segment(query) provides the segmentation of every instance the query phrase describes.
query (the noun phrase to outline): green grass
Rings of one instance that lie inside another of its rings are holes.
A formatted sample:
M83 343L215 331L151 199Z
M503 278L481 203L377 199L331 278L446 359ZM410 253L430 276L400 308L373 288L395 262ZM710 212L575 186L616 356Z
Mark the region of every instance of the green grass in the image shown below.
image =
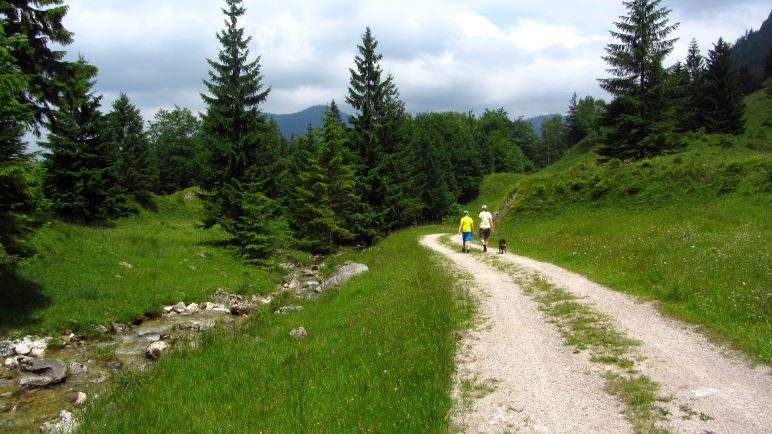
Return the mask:
M131 376L87 412L82 432L143 433L179 431L220 432L449 432L449 412L453 404L450 397L456 339L453 332L469 320L471 305L457 286L456 279L443 271L435 254L418 246L415 238L438 228L421 228L394 233L378 246L349 256L370 266L370 271L351 280L344 288L328 293L316 302L304 302L305 310L287 315L274 315L267 310L255 315L245 330L233 333L223 330L208 336L196 351L179 351L161 360L146 376ZM303 325L309 336L300 340L289 337L289 329Z
M61 331L66 329L92 334L94 324L108 324L112 320L122 322L158 312L163 303L205 301L218 286L241 292L264 292L276 283L277 277L272 273L246 266L229 251L221 246L226 237L222 231L197 228L199 204L197 199L185 200L185 191L170 196L157 198L158 209L154 211L142 210L136 215L118 220L110 227L81 226L55 222L40 230L34 242L39 255L23 267L17 276L3 276L2 294L3 302L0 306L0 334ZM131 264L133 268L121 267L120 262Z
M747 353L753 360L772 364L772 293L770 287L772 272L772 147L772 99L760 92L747 97L746 134L735 136L693 134L684 149L654 158L637 161L604 160L591 152L573 152L566 158L542 171L522 177L513 184L496 186L495 191L518 191L518 199L503 222L498 222L495 238L506 237L510 251L558 264L615 289L659 301L664 311L686 321L699 325L711 336ZM506 182L492 175L487 182Z
M732 197L699 206L675 206L664 209L632 211L624 209L572 210L550 216L512 216L500 231L508 240L508 248L520 254L559 264L612 288L659 301L664 311L687 321L704 326L705 330L718 339L728 341L757 360L767 363L772 362L772 296L769 285L772 268L772 246L770 242L769 205Z

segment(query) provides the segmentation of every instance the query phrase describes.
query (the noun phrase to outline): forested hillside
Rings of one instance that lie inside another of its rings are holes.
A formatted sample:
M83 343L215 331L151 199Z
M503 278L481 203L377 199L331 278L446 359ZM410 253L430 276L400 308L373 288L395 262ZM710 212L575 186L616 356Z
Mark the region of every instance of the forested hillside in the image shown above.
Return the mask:
M295 249L328 254L346 245L371 245L391 232L414 224L438 222L459 212L459 205L477 196L483 176L496 172L527 173L554 165L570 150L595 150L613 166L672 153L697 140L730 140L745 131L742 81L732 58L758 64L759 51L745 49L766 37L768 24L737 42L737 52L725 41L692 41L687 58L672 65L663 64L676 43L672 33L679 27L669 19L670 10L657 0L640 10L633 8L616 24L604 56L610 74L597 80L611 97L610 101L575 94L569 98L567 114L539 117L540 127L495 106L476 114L469 112L408 113L398 85L400 78L382 70L383 55L372 28L366 27L354 49L345 101L354 112L346 116L336 101L328 101L320 124L288 139L261 109L273 93L262 75L262 57L249 53L250 29L240 26L246 11L242 1L226 0L224 27L217 33L218 55L207 60L203 113L197 114L182 106L158 110L147 125L127 93L121 93L108 108L94 89L100 70L82 55L75 61L65 61L65 50L74 37L62 24L68 10L63 0L48 4L23 1L2 6L3 98L3 154L2 263L11 271L34 253L28 240L38 226L51 219L96 226L153 206L154 197L197 186L204 201L203 226L223 228L244 261L263 266L275 264L278 252ZM47 133L39 139L44 151L39 162L26 154L22 137L26 129ZM598 197L614 194L615 185L603 178L592 183ZM567 192L575 192L573 185L589 183L580 172L565 175ZM638 44L634 38L639 34L654 35ZM710 134L726 134L727 139L716 139ZM710 47L705 54L700 44Z

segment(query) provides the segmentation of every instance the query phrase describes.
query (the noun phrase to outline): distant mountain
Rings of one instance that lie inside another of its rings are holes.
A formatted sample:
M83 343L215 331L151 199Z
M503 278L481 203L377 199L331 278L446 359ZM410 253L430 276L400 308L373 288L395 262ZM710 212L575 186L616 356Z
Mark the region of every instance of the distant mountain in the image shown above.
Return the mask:
M281 131L285 138L290 139L293 135L296 136L306 135L309 123L314 127L322 127L324 114L327 106L321 105L315 105L296 113L286 114L274 114L266 113L266 115L276 121ZM348 123L348 119L349 115L345 112L341 112L344 122Z
M541 115L525 119L528 122L533 126L534 132L539 136L541 132L541 127L544 121L557 115L558 114L547 114L545 115Z
M326 106L322 105L315 105L296 113L286 114L274 114L266 113L266 115L276 121L280 130L285 138L289 139L293 136L301 136L306 134L309 123L314 127L323 127L323 119ZM542 124L547 119L557 114L547 114L524 119L531 124L536 134L540 134ZM349 114L341 112L343 119L348 125L348 120Z
M751 30L737 40L732 49L732 56L735 66L739 69L745 65L751 70L763 70L766 58L772 45L772 11L762 24L758 31Z

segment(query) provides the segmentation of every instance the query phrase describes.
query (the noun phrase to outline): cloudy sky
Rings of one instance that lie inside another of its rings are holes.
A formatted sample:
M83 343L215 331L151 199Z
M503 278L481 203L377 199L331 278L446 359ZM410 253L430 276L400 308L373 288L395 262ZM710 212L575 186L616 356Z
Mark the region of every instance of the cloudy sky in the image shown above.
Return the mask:
M291 113L333 100L343 103L356 50L366 26L370 26L383 54L382 68L393 75L409 111L481 111L486 108L505 108L513 117L565 112L571 94L607 97L598 87L596 78L606 77L603 48L612 41L609 32L625 10L621 0L386 0L296 0L266 1L244 0L247 12L240 23L251 37L251 57L260 56L265 85L273 88L262 110L273 113ZM80 54L100 69L95 90L103 95L105 112L120 91L124 91L149 121L158 109L180 105L196 112L204 110L201 98L208 69L205 58L216 58L219 45L215 35L223 27L222 0L65 0L70 7L64 26L75 33L75 42L66 48L71 59ZM757 29L770 12L769 0L664 0L662 4L672 9L671 22L681 22L675 36L680 38L667 64L684 58L690 39L696 38L705 55L720 36L732 43L748 29Z

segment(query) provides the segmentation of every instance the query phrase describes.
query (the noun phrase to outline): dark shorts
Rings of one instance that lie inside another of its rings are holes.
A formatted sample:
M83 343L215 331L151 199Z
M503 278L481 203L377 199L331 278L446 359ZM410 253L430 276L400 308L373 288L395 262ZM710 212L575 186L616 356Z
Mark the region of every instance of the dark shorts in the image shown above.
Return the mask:
M491 232L491 228L483 228L485 229L480 229L480 239L484 241L486 241L489 237Z
M470 231L468 232L463 232L463 241L471 241L472 237L472 232Z

